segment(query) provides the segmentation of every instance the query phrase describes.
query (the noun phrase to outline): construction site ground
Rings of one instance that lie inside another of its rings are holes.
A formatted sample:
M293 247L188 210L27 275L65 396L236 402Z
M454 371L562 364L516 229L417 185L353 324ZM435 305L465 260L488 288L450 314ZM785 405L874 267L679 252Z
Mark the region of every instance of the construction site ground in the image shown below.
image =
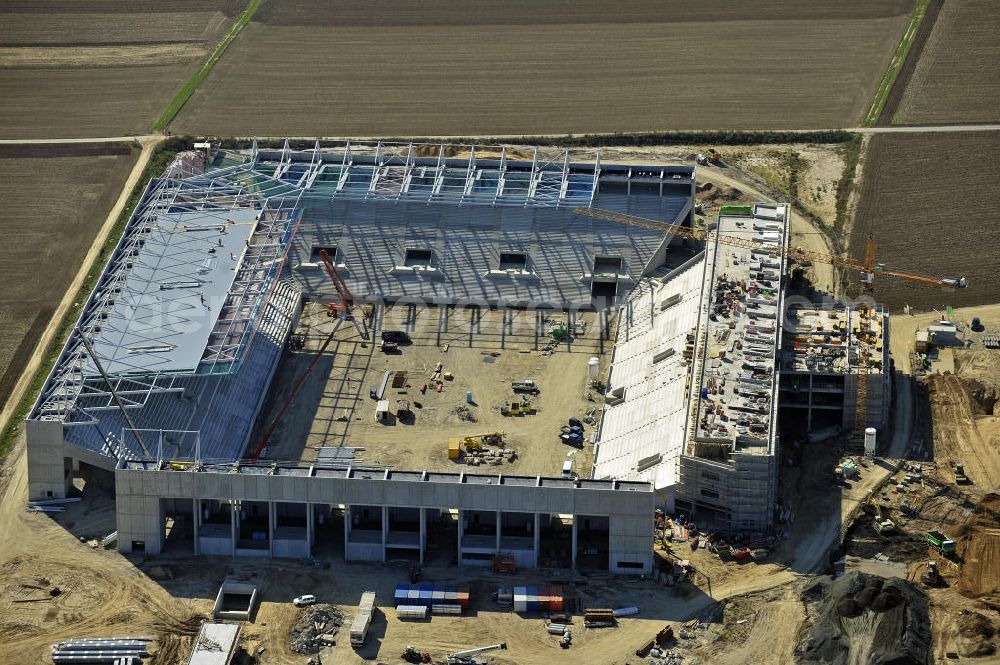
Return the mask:
M587 386L587 366L591 357L598 357L605 373L612 343L602 337L600 313L565 314L558 312L419 306L387 307L377 329L405 331L413 343L401 344L397 353L380 352L377 340L364 340L350 322L342 322L333 340L267 443L267 459L314 461L319 447L356 447L357 464L374 464L406 469L463 471L520 475L559 475L565 460L573 460L575 473L589 477L594 447L587 443L579 450L561 443L560 428L571 416L582 420L588 412L600 413L601 395ZM296 331L304 337L305 348L286 354L271 387L263 424L271 421L315 354L329 336L337 319L327 316L326 305L308 303ZM504 444L516 452L513 463L472 467L469 454L454 462L448 458L448 439L491 432L505 432ZM375 421L376 401L369 396L371 386L380 386L386 372L406 374L397 388L391 379L383 397L390 402L390 417L383 423ZM504 403L528 399L536 415L502 416L499 409ZM541 390L538 395L514 394L511 381L534 380ZM556 325L570 325L575 332L566 342L556 344L549 332ZM412 415L396 418L397 400L408 400ZM441 364L440 392L432 376ZM585 429L587 442L596 425Z

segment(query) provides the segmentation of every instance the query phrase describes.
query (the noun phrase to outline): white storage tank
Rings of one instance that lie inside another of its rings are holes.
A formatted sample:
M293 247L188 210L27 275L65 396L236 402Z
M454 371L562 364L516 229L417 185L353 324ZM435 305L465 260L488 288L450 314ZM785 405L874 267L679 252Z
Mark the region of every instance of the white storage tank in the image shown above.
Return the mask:
M588 362L588 379L590 382L594 382L598 381L599 373L599 362L600 362L598 357L591 357Z
M864 452L866 456L874 456L877 445L877 428L869 427L865 429L864 440Z

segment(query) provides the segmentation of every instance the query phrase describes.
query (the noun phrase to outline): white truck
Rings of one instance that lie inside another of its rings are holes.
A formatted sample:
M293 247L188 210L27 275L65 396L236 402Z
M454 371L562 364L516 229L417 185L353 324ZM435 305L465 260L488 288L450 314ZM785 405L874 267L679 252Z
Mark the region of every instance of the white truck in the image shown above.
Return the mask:
M373 591L365 591L362 594L358 610L352 622L350 629L350 643L352 648L357 649L363 646L375 611L376 593Z

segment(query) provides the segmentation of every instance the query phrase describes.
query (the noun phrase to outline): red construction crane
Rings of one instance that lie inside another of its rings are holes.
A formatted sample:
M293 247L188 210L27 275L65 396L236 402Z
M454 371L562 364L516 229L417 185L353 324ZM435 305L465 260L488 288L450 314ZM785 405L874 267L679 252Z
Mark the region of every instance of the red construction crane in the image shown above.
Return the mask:
M337 319L332 330L315 354L289 394L278 413L266 428L250 454L250 460L258 460L273 433L302 389L319 359L328 348L343 321L351 321L362 337L368 339L368 334L353 314L354 299L345 282L337 270L326 250L320 250L319 255L339 297L339 302L328 305L328 315Z

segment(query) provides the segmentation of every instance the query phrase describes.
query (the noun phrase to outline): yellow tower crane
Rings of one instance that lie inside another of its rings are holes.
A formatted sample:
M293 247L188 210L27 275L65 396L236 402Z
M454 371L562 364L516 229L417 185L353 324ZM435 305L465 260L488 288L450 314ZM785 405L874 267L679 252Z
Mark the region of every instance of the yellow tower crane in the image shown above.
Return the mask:
M785 256L801 262L814 261L859 271L862 288L862 292L872 294L876 277L892 277L930 286L935 286L948 290L967 288L966 278L937 278L891 269L876 261L876 243L873 235L869 232L864 260L821 252L764 243L737 236L721 234L717 229L709 230L689 227L598 208L578 207L573 210L575 214L601 220L658 231L696 240L740 247L779 256ZM869 371L867 359L859 357L859 368L857 388L855 431L863 433L867 425L867 376ZM863 305L859 312L865 320L869 314L867 308Z

